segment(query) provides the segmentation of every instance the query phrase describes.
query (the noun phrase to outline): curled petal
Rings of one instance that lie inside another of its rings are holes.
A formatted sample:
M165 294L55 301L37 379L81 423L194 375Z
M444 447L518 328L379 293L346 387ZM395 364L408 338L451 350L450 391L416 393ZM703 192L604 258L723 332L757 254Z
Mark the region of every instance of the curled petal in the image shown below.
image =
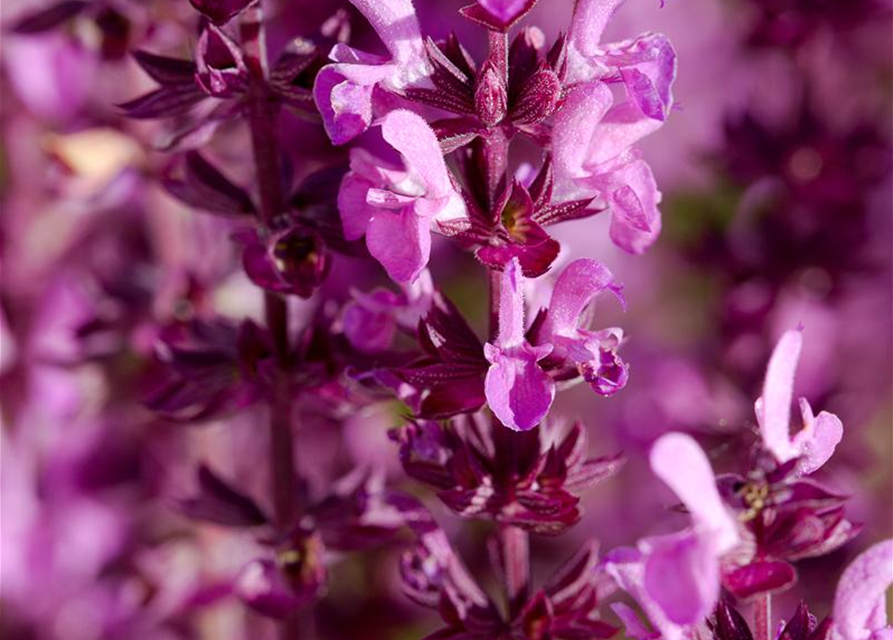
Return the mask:
M608 22L623 0L578 0L575 5L569 35L569 45L586 57L591 57L599 54L601 37Z
M352 4L364 15L389 51L395 62L407 69L411 68L418 71L420 66L424 69L424 45L417 17L411 0L351 0Z
M716 554L725 553L737 545L739 539L736 522L726 509L716 487L714 474L706 456L694 439L682 433L670 433L661 437L653 446L649 458L652 471L671 488L691 513L697 528L710 533Z
M368 180L358 175L353 171L346 174L341 184L338 195L338 208L340 213L344 234L346 240L357 240L365 234L369 222L377 209L367 203L367 195L374 185Z
M613 275L607 267L597 260L584 258L576 260L567 266L557 280L551 295L545 330L549 336L559 334L571 335L575 332L585 309L596 295L606 290L610 290L619 296L620 287L615 283Z
M806 399L800 398L800 404L804 427L793 439L793 445L799 451L801 456L799 471L804 474L810 474L822 466L832 456L837 445L842 440L843 432L843 426L841 420L834 414L827 412L820 412L818 416L814 417L810 406Z
M649 166L643 160L637 160L608 176L607 181L610 186L606 190L606 199L611 203L612 217L609 234L613 242L628 253L641 254L655 242L661 231L661 216L657 205L662 198Z
M756 411L763 442L767 449L773 453L779 462L783 463L797 456L798 452L791 442L789 430L791 404L793 396L794 376L802 346L802 331L793 330L785 333L779 341L770 358L764 383L762 396L757 402Z
M504 425L515 430L526 431L537 425L547 414L555 395L555 388L552 380L536 363L548 354L550 347L531 347L527 342L518 346L504 350L489 344L485 346L485 354L491 363L485 379L485 394L490 408Z
M317 76L313 90L314 99L322 117L325 129L333 143L337 145L343 144L360 134L368 128L373 118L373 106L372 101L375 84L391 73L392 69L389 65L363 65L333 64L323 67Z
M604 54L598 56L598 62L609 67L618 69L629 96L645 116L657 120L666 120L673 103L672 87L676 74L676 53L668 39L662 34L648 34L633 40L610 45Z
M434 198L440 198L450 196L453 190L438 140L434 132L422 117L411 111L401 109L390 112L381 122L382 135L387 143L402 155L410 169L421 178L427 189L427 196Z
M874 545L857 557L845 570L838 584L833 611L835 635L844 640L868 640L890 632L886 616L886 592L893 584L893 539L888 539Z

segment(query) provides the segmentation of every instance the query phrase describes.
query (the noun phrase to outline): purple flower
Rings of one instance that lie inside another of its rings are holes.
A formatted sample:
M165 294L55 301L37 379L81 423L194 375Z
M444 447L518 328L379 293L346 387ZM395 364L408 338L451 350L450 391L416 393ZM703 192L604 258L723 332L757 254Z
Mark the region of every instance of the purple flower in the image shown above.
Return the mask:
M328 135L335 144L343 144L366 130L376 115L377 103L375 92L377 88L387 91L399 91L424 79L429 74L429 67L417 18L411 0L352 0L352 4L366 17L392 56L388 59L356 50L342 43L336 44L328 56L336 63L325 66L318 74L313 93Z
M580 326L589 315L586 309L591 309L594 298L603 292L609 291L625 304L621 291L622 287L616 283L610 271L601 263L592 259L579 259L567 266L555 283L545 320L537 336L537 343L545 342L554 345L548 359L559 367L570 361L597 394L609 397L624 387L628 378L628 366L616 353L623 339L623 332L619 328L591 331Z
M515 258L505 270L501 280L498 335L494 343L486 343L484 353L490 364L485 380L485 392L489 407L504 425L514 430L525 431L537 425L547 414L555 395L555 384L537 363L552 351L552 345L546 344L534 347L525 339L524 312L524 301L521 289L522 279L519 262Z
M467 215L462 200L453 187L436 137L431 129L419 115L406 110L396 110L383 117L381 124L381 133L386 143L402 157L402 167L378 158L361 149L351 151L351 171L344 177L338 197L345 238L353 241L365 235L369 251L385 268L391 278L400 283L413 283L427 264L430 255L432 226L442 231L446 223L455 224Z
M889 625L886 612L887 603L886 592L893 584L893 539L887 539L874 545L860 555L847 567L839 581L835 597L833 612L833 637L837 640L889 640L893 635L893 626Z
M756 401L755 409L764 445L782 465L796 457L799 474L809 474L821 467L832 455L843 434L843 425L836 415L824 411L815 417L807 400L803 397L799 401L804 428L791 438L789 431L790 407L793 394L794 375L802 346L802 331L796 330L786 332L779 341L769 361L762 396Z
M374 353L386 350L390 347L398 328L413 333L417 330L419 322L430 310L434 293L434 288L429 271L423 270L413 284L403 285L401 293L395 293L387 289L379 288L367 293L352 291L353 300L344 307L341 318L344 334L353 347L367 353Z
M692 527L677 533L640 540L638 549L621 549L608 555L606 568L622 588L635 598L665 640L675 640L683 636L685 629L698 625L717 603L720 589L720 559L739 544L738 524L722 502L708 459L692 437L679 433L671 433L660 438L651 450L650 461L652 469L682 500L692 517Z
M569 83L586 82L597 80L605 82L623 82L630 100L645 117L661 121L666 120L673 103L671 88L676 76L676 54L668 39L660 34L645 34L635 39L611 44L602 44L600 40L606 24L622 0L580 0L576 5L568 39L567 79Z
M615 244L631 253L641 253L656 240L662 227L658 207L661 197L649 167L632 146L635 142L659 128L663 121L647 117L634 102L628 101L612 106L613 98L610 88L604 82L592 81L573 88L557 116L552 136L557 188L565 198L596 195L607 204L612 212L610 235Z

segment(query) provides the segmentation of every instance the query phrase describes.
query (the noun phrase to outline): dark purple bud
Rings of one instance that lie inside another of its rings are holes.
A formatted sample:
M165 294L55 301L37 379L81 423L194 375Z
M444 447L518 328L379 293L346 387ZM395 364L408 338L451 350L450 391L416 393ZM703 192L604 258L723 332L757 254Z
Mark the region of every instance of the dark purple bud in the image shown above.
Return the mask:
M475 111L482 123L488 126L493 126L502 121L506 114L507 106L507 90L503 76L496 67L488 62L483 67L478 77L474 95Z
M231 98L243 92L247 85L247 70L240 47L221 31L212 25L203 30L198 42L196 54L196 80L202 89L211 96L219 98Z
M217 25L223 25L229 21L257 0L189 0L193 7Z
M460 9L460 13L466 18L495 31L506 32L535 6L538 0L477 0L476 4L469 5Z
M520 125L536 124L548 117L557 109L562 97L562 90L561 83L557 75L544 65L528 80L524 84L512 109L510 116L513 122Z
M790 587L796 582L797 576L793 566L783 561L756 561L744 566L738 567L726 572L723 577L723 585L731 593L739 598L747 598L756 594L781 591Z
M188 516L195 519L205 520L226 526L241 527L259 526L267 523L267 518L252 499L234 489L216 475L207 467L203 465L199 468L198 475L200 494L181 503L181 510Z
M524 27L511 43L509 54L509 76L510 92L511 96L517 96L527 80L537 69L542 51L545 44L545 34L537 27Z
M524 633L524 637L530 640L547 640L553 637L551 633L553 611L551 602L543 591L539 591L532 599L527 602L521 614L521 627Z

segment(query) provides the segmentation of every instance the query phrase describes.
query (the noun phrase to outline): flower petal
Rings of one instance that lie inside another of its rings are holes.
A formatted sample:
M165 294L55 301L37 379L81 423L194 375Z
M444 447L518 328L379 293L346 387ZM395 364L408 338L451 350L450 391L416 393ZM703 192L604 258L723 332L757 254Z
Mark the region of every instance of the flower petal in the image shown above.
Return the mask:
M522 345L504 351L489 344L485 346L485 353L492 364L487 373L485 381L485 394L490 408L504 425L515 430L525 431L535 427L547 414L555 395L555 387L551 378L536 363L548 354L549 348L534 348L524 342Z
M714 474L706 456L694 439L683 433L669 433L657 440L650 452L650 464L653 472L670 487L689 510L697 528L709 531L713 539L715 554L722 554L732 549L739 541L736 522L724 505L716 487Z
M838 636L845 640L868 640L874 634L887 628L885 592L893 585L893 539L888 539L874 545L857 557L845 570L838 584L833 611L834 627Z
M767 449L773 453L779 462L784 463L798 455L797 449L792 445L789 432L791 405L793 396L794 376L802 346L802 333L799 329L786 332L779 341L770 358L764 383L762 397L758 399L756 411L763 442Z
M338 195L338 208L340 213L345 239L350 241L359 239L365 234L371 218L376 213L377 209L367 203L367 195L374 185L368 180L351 171L346 174L342 181Z
M600 41L606 25L623 0L578 0L575 6L568 38L570 46L574 48L586 57L596 56L600 50Z
M590 160L591 147L593 146L593 137L602 119L608 111L613 101L612 93L606 84L597 81L580 85L571 92L564 105L557 114L552 134L553 161L556 182L567 184L577 177L584 175L584 167Z
M351 2L367 19L397 63L404 66L418 66L424 59L424 45L417 17L411 0L351 0Z
M427 198L439 198L450 196L453 190L439 143L434 132L422 117L411 111L400 109L391 112L384 117L381 124L383 139L404 157L409 169L423 180L427 188Z
M648 539L641 544L648 549L645 561L644 578L644 587L649 596L661 609L669 621L677 625L688 626L696 624L712 610L718 598L720 588L718 559L715 554L710 540L692 531L685 531L680 533Z
M555 283L550 300L545 329L547 336L560 335L571 335L575 333L584 310L596 295L608 289L618 293L620 288L615 282L613 275L603 263L593 259L583 258L570 263L561 274Z
M367 245L371 254L382 264L392 279L401 283L409 283L414 281L426 266L430 256L431 238L429 221L416 213L411 206L399 211L378 210L369 222L366 234Z
M799 462L799 471L803 474L809 474L820 468L832 456L837 445L843 438L843 426L841 420L834 414L822 411L814 418L808 402L805 398L800 398L800 404L804 427L793 439L793 444L803 458Z

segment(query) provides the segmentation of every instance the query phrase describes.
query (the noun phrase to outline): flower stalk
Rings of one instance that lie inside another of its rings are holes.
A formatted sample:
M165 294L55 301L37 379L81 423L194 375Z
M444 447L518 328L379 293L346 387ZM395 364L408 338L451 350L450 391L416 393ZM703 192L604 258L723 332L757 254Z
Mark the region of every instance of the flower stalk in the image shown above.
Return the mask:
M773 637L771 625L771 593L766 592L759 595L756 599L754 605L753 618L754 636L755 640L772 640Z

